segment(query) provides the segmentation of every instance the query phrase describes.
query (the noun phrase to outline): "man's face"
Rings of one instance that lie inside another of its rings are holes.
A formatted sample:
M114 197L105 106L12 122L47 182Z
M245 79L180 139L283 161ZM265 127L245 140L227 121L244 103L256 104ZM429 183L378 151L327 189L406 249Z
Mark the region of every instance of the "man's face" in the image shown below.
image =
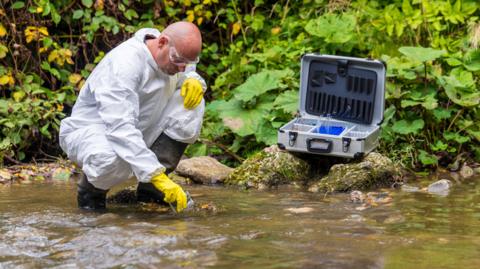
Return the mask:
M160 44L157 56L155 59L161 71L169 75L173 75L179 72L185 71L186 65L189 64L195 64L198 62L198 58L192 61L181 56L172 39L165 36L164 41L160 41Z

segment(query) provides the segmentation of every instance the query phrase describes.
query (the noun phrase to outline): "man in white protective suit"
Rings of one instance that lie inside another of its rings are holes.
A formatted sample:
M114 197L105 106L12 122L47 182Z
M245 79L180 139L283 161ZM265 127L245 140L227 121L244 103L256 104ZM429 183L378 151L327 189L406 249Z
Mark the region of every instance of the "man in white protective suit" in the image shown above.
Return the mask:
M108 53L95 68L86 81L73 108L71 116L61 121L59 140L61 147L72 161L82 168L84 174L78 185L77 201L80 208L97 210L105 208L107 191L113 186L128 179L133 175L140 181L137 190L137 200L145 202L165 202L175 204L178 212L186 208L187 198L182 188L168 178L167 174L175 169L187 145L194 142L199 136L204 112L203 95L206 89L205 81L194 71L201 50L202 40L200 31L194 24L187 22L176 22L166 27L161 33L155 29L147 28L137 31L134 36L119 45Z

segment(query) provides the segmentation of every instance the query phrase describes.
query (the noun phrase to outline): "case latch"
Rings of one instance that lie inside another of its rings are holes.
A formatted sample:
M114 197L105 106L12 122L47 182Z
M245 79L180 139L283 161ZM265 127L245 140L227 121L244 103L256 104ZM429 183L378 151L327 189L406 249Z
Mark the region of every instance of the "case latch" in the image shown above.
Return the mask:
M345 77L347 75L348 71L348 60L337 60L337 72L341 77Z
M342 140L343 151L344 153L348 152L351 141L351 138L343 137Z
M290 131L289 134L289 146L292 147L294 146L297 138L298 134L299 133L295 132Z

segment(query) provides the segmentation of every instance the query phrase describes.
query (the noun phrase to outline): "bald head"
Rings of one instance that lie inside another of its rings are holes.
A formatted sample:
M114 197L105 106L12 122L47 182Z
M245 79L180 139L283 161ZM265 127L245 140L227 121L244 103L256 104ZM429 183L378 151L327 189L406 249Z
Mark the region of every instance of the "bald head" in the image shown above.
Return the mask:
M176 48L181 56L192 60L196 58L200 53L202 45L202 39L201 34L198 28L195 24L188 22L181 21L168 25L161 33L173 39Z

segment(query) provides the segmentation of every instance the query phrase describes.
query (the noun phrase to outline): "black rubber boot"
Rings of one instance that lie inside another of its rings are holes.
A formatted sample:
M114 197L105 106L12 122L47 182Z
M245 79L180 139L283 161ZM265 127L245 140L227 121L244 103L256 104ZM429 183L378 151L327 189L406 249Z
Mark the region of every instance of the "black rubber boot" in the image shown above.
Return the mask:
M154 152L157 157L159 161L166 169L166 175L174 171L180 160L188 144L177 141L172 139L165 134L162 133L156 140L153 144L150 149ZM152 183L139 183L137 189L137 202L153 202L161 204L165 204L164 200L164 194L160 191L155 188Z
M104 210L106 207L106 195L109 190L103 190L96 188L90 183L88 181L86 176L82 175L81 179L78 184L77 193L77 197L78 207L83 209L90 210Z

